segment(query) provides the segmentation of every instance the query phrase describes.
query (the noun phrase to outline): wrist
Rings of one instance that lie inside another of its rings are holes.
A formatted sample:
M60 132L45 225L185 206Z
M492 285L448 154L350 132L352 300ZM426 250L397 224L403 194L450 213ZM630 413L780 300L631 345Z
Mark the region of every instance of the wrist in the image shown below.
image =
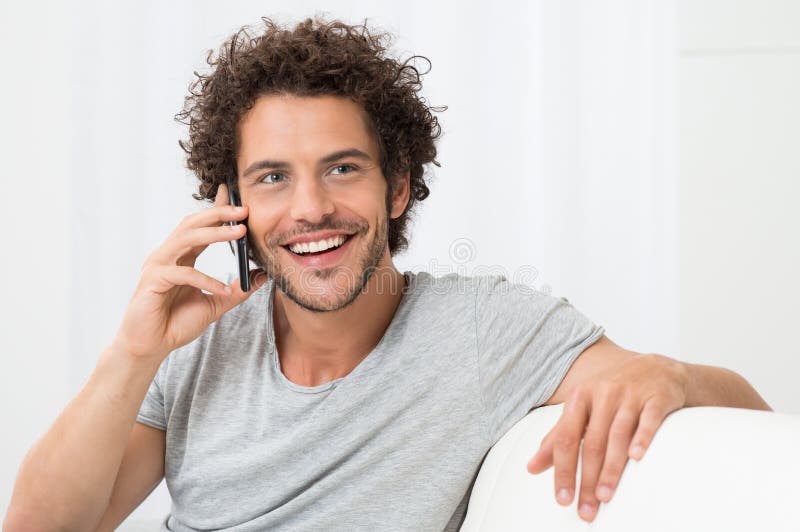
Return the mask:
M692 401L695 400L694 394L695 388L693 384L694 375L693 374L692 365L660 354L649 355L656 358L661 364L668 379L672 381L674 385L673 390L676 390L683 398L683 407L694 406Z
M684 362L672 359L675 364L675 371L683 393L684 401L684 407L696 406L695 399L693 393L695 388L693 384L694 375L692 365Z
M161 360L136 356L132 355L116 344L112 343L102 350L97 363L88 380L88 387L111 403L118 405L126 405L132 401L139 406L150 384L157 373L161 364Z
M169 351L163 352L157 350L153 350L152 346L137 346L135 341L130 341L123 335L118 333L106 349L114 354L114 356L124 357L139 361L144 361L148 363L153 360L162 361L169 353Z
M137 371L146 371L150 369L157 370L166 356L166 354L156 353L140 354L128 347L128 345L115 339L103 349L100 357L101 361L109 361L116 364L121 364L125 366Z

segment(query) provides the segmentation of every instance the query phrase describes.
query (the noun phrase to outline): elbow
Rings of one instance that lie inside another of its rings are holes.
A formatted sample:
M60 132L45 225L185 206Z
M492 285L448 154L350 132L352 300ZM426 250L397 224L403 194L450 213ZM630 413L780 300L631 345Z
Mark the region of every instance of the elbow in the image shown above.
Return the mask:
M52 529L47 527L42 523L37 521L37 517L31 512L20 509L15 506L9 508L2 524L2 532L29 532L47 530Z
M728 370L738 382L730 393L738 398L732 406L737 406L741 408L747 408L751 410L763 410L767 412L772 412L772 409L749 381L741 375L734 371Z
M768 411L772 412L773 410L770 406L746 378L736 372L732 372L740 382L741 398L744 405L741 407L756 410Z
M65 524L52 516L47 510L25 507L18 504L12 504L8 509L2 525L2 532L67 532L81 529L81 527L70 526Z

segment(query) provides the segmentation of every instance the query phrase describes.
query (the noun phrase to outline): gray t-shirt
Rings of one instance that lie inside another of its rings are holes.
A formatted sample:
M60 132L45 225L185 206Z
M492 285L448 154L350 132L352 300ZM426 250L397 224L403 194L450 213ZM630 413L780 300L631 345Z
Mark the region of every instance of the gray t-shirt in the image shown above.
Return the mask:
M552 394L577 356L602 336L603 328L592 323L567 301L506 280L503 276L463 276L405 272L408 288L379 344L348 375L311 388L293 383L282 374L274 342L272 299L274 283L270 280L245 301L207 328L199 338L169 354L162 364L142 404L137 421L166 431L165 477L173 505L160 530L185 531L203 530L258 531L268 530L425 531L457 530L463 521L472 486L488 449L533 408L542 405Z

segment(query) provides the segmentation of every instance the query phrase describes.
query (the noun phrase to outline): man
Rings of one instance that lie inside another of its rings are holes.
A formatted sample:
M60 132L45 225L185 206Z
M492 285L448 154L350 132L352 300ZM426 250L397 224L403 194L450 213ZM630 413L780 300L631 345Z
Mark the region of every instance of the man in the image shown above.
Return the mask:
M396 270L391 256L406 246L405 225L415 203L428 195L422 166L435 160L438 123L418 97L418 71L384 56L383 37L341 23L307 20L289 32L266 20L266 31L255 39L241 31L222 47L211 74L199 77L180 117L189 124L188 164L201 181L198 199L214 199L214 207L187 217L145 263L141 279L113 343L102 354L88 383L26 457L20 470L5 529L114 529L165 476L174 504L161 530L456 530L463 520L472 482L488 449L533 407L565 402L564 413L527 467L532 474L555 466L555 496L565 506L577 497L580 518L593 521L601 502L609 502L629 456L640 459L666 415L681 407L704 404L769 409L744 379L727 370L684 364L661 355L636 353L620 348L567 302L494 277L434 276ZM245 237L259 270L250 293L224 284L193 269L197 257L209 244ZM244 207L228 206L226 179L233 179ZM576 465L581 460L580 490L576 493Z

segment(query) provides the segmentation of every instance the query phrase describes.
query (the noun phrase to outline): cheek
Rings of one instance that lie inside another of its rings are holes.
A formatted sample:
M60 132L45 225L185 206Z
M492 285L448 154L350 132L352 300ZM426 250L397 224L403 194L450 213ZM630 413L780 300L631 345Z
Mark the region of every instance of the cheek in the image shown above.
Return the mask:
M253 200L251 197L251 201L247 202L249 208L248 223L248 227L253 236L256 236L259 241L263 240L265 233L268 235L275 232L281 218L281 212L275 208L274 204L263 201Z
M331 198L334 202L340 215L344 217L348 217L354 214L358 217L371 223L376 219L380 219L384 214L386 210L386 188L373 183L365 184L362 186L354 186L346 190L337 191Z

